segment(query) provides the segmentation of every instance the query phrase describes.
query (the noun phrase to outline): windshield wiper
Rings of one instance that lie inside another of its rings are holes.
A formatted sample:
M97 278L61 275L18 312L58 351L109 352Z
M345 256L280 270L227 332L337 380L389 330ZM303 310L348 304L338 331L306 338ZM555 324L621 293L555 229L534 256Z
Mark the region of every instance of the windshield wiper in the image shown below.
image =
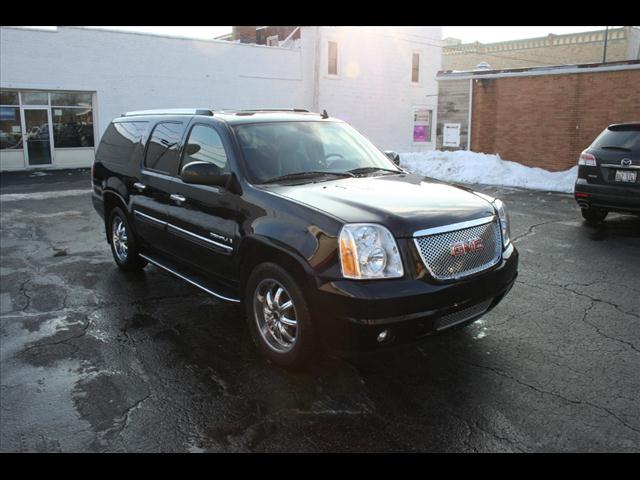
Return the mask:
M263 184L274 183L285 180L293 180L298 179L313 178L323 176L330 176L351 177L355 176L352 173L346 172L313 171L306 171L304 172L299 172L291 173L284 175L272 178L262 183L265 183Z
M614 149L621 150L629 152L632 150L629 148L618 146L610 145L612 146L604 146L599 148L606 149Z
M378 171L382 171L396 173L403 173L402 171L398 170L393 170L384 168L376 167L360 167L348 171L348 173L355 175L361 174L372 173Z

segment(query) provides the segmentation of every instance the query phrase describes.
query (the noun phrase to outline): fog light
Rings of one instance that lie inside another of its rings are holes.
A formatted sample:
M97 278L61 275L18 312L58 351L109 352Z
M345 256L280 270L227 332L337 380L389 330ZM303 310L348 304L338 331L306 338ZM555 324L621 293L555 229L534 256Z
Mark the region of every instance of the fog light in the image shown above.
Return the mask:
M384 342L384 341L390 337L390 333L389 330L382 330L377 337L377 341L380 343Z

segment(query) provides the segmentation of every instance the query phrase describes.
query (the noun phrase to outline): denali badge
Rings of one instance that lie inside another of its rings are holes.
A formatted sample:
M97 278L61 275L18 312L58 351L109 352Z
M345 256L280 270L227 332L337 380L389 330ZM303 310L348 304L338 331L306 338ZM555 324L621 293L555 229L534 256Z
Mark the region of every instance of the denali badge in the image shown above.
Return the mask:
M453 256L461 256L471 252L475 252L483 249L484 247L480 238L474 238L466 241L457 242L450 245L450 254Z
M213 238L217 238L215 239L221 240L228 243L232 243L232 239L228 237L214 233L215 232L209 232L209 235Z

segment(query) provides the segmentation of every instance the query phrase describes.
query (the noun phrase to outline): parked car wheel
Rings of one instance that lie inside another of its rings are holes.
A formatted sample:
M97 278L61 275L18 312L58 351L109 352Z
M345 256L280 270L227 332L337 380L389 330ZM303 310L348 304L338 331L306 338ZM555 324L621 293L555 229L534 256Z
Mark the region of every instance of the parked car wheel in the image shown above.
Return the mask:
M588 223L592 224L596 224L603 221L608 216L608 211L605 209L594 207L586 208L581 209L582 216Z
M245 300L247 321L254 342L263 355L279 366L299 368L305 366L314 357L317 350L315 342L313 323L305 297L295 280L284 269L273 263L262 263L254 269L247 283Z
M124 271L134 271L141 270L147 265L147 261L140 257L137 243L126 214L118 206L111 211L109 218L109 235L112 253L115 261L119 268Z

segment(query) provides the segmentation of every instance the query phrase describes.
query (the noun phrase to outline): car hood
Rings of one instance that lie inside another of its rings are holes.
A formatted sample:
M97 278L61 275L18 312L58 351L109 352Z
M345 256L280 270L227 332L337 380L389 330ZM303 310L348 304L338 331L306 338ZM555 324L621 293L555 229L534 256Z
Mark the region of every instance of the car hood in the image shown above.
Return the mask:
M267 190L338 218L346 223L375 223L387 226L397 238L410 237L418 230L467 221L489 216L494 214L493 208L488 201L468 189L447 184L415 174L402 174L371 177L358 177L294 185L270 185Z

